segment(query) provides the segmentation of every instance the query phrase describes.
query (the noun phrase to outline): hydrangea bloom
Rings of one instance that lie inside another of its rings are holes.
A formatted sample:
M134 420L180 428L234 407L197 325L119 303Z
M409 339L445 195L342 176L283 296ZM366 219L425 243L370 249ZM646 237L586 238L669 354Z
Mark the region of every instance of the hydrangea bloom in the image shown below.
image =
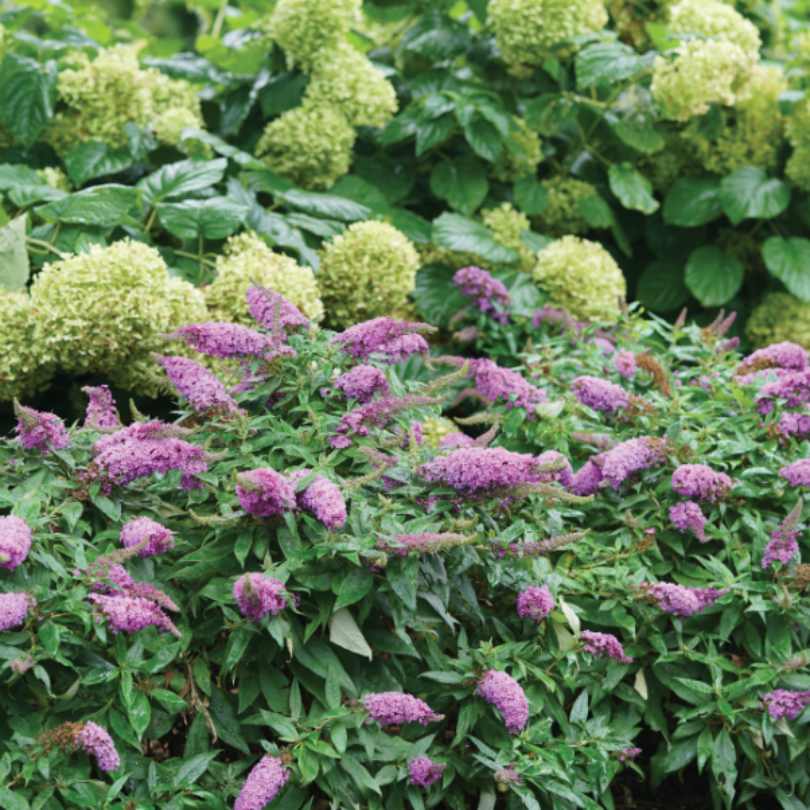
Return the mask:
M319 521L332 531L342 528L345 524L347 516L346 504L341 491L337 485L322 476L318 476L302 491L296 493L298 507L312 512ZM288 479L295 484L310 474L312 470L302 469L291 474Z
M354 399L363 404L370 402L378 393L385 397L389 397L391 393L388 381L384 373L376 367L362 363L350 371L340 375L334 382L335 388L343 392L348 399Z
M63 449L68 445L69 437L62 420L52 413L43 413L21 405L15 399L14 404L14 411L17 418L16 432L23 447L38 450L44 454Z
M115 428L119 426L119 418L117 409L109 388L106 384L95 387L86 387L82 389L89 397L84 426L90 428Z
M75 744L87 753L95 757L100 769L106 772L119 770L120 764L120 757L116 750L112 739L107 731L92 721L88 721L80 731L76 733L74 740Z
M26 559L33 539L32 531L24 520L16 516L0 516L0 567L12 571Z
M243 615L257 623L267 612L273 618L288 605L284 584L273 578L269 578L261 573L250 573L238 578L233 587L233 594Z
M627 350L623 350L615 353L613 357L613 361L616 368L622 375L628 378L633 377L637 369L636 358L632 351Z
M260 326L271 332L276 332L281 329L288 330L307 325L309 321L303 313L280 293L258 284L253 284L247 289L246 298L251 316L256 322Z
M238 474L236 492L241 506L250 514L263 517L278 515L296 508L296 500L295 485L278 472L270 468L262 468Z
M704 530L707 520L698 504L691 501L679 503L671 507L669 513L670 521L679 529L682 534L690 529L701 542L709 542Z
M691 616L713 605L716 600L727 593L727 589L719 590L714 588L698 589L670 583L661 583L651 584L646 582L641 584L640 589L647 598L665 612L684 618Z
M164 356L154 353L153 357L165 370L169 381L179 395L185 398L196 412L215 411L230 413L239 411L237 404L227 392L220 380L209 370L196 361L180 356Z
M621 663L632 663L633 659L627 656L621 644L614 635L584 630L581 635L584 643L583 649L599 658L606 657L613 661Z
M517 605L517 613L520 618L528 618L538 622L542 622L555 606L552 594L547 584L537 587L532 586L527 588L519 594L516 601Z
M434 763L427 757L423 755L410 761L409 766L409 780L411 785L428 788L440 778L446 767L446 763Z
M435 328L426 324L400 321L395 321L388 317L379 317L350 327L333 339L345 353L360 360L377 359L383 362L393 363L408 356L402 356L403 351L410 348L415 353L428 352L427 342L420 335L435 331ZM403 343L401 339L408 336L414 339L409 343Z
M13 592L9 593L0 594L0 632L23 624L27 616L30 609L36 607L36 600L31 596L24 592Z
M471 266L457 270L453 278L453 283L465 298L471 298L474 304L480 312L485 313L492 311L493 319L504 324L508 323L510 299L506 287L487 272L477 267Z
M801 534L798 530L798 525L804 502L800 499L798 503L779 527L772 532L771 539L766 545L762 562L762 569L767 568L775 559L785 565L792 559L799 550L797 539Z
M437 552L473 542L476 537L452 533L440 533L424 532L412 534L395 534L391 535L394 545L382 538L377 540L377 548L396 555L404 557L410 554L418 554L423 555Z
M280 758L265 755L254 767L243 784L239 795L234 805L234 810L263 810L276 796L289 779L290 773Z
M791 486L810 486L810 459L800 459L779 469L779 475L788 480Z
M611 414L621 409L627 408L630 401L630 394L621 387L601 378L586 376L580 376L573 381L572 388L574 394L579 402L594 410Z
M505 672L490 670L481 680L478 685L478 694L501 711L508 730L512 734L517 734L525 728L528 718L529 707L527 699L520 685L510 676Z
M522 779L519 774L515 771L515 764L511 763L507 768L496 771L493 778L501 790L507 790L510 783L511 784L518 784L522 783Z
M534 406L548 401L545 391L532 385L518 373L502 367L490 360L469 360L469 369L468 376L474 379L476 389L488 399L492 401L503 401L508 409L519 407L526 408L528 419L534 419Z
M139 517L125 524L120 533L120 540L125 548L132 548L138 545L148 538L146 546L140 551L138 556L143 557L153 556L174 548L174 537L172 531L147 517Z
M783 719L794 720L810 705L810 691L796 691L781 689L777 689L765 694L759 707L766 707L771 717L776 721Z
M432 722L437 722L444 719L444 715L437 714L423 701L411 695L398 692L386 692L382 693L369 693L362 698L363 705L370 714L370 718L377 720L381 726L400 725L406 722L417 722L424 726Z
M810 365L807 349L793 342L783 341L757 350L743 360L743 362L738 370L738 374L746 374L768 368L779 368L799 372L807 370Z
M87 599L96 606L106 618L109 626L113 633L123 632L132 633L150 626L154 626L159 630L167 631L178 638L182 636L179 631L158 605L146 598L123 595L106 595L91 593Z

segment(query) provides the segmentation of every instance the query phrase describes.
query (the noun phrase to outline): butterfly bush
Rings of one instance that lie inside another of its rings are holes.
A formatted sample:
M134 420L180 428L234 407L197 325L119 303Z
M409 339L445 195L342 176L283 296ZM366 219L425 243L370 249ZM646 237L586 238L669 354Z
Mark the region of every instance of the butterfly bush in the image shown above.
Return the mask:
M468 304L454 326L476 325L479 337L455 356L435 347L429 368L420 357L436 336L419 323L384 317L337 332L312 327L277 295L248 285L242 295L258 318L248 331L214 328L185 333L233 363L206 366L242 413L229 419L217 408L131 415L95 385L85 425L59 427L60 444L0 440L0 663L10 734L0 730L9 782L30 805L44 788L81 794L126 773L117 802L138 802L161 784L157 802L246 809L323 799L377 809L434 800L460 806L502 789L553 808L563 795L599 805L620 769L633 767L650 779L707 751L706 792L729 790L740 808L791 783L800 802L810 801L802 711L809 691L805 631L810 575L802 487L810 484L801 434L777 430L784 417L804 413L786 397L771 396L772 411L760 413L761 388L806 369L804 353L787 346L743 358L731 345L725 317L712 327L671 326L618 308L615 320L593 325L567 316L532 318L543 302L486 310ZM609 411L580 405L584 390L644 405ZM50 775L29 776L25 763L48 757ZM87 733L89 760L75 737L92 722L107 733ZM613 358L633 356L636 372L626 376ZM166 379L157 358L148 373ZM508 324L491 315L509 310Z

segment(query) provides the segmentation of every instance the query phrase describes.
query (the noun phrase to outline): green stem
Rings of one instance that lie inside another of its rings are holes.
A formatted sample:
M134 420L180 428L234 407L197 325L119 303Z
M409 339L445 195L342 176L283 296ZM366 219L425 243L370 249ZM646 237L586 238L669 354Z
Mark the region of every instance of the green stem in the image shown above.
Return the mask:
M53 247L51 243L28 236L26 239L26 243L44 248L44 251L39 251L35 250L31 251L42 255L46 255L51 252L57 255L61 258L63 258L67 255Z

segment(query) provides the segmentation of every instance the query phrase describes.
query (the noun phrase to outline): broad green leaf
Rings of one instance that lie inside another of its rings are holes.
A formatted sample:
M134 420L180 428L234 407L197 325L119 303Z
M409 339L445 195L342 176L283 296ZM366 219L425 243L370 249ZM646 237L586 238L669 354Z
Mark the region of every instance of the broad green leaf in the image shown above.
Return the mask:
M186 160L164 166L152 174L138 182L136 187L142 190L145 201L152 204L175 197L210 188L222 180L228 161L224 158L211 160Z
M35 170L25 165L12 165L4 164L0 166L0 191L4 192L16 186L47 186L47 183L40 176L36 174Z
M588 693L587 690L583 690L577 698L574 703L571 710L569 720L572 723L579 722L583 722L587 719L589 703Z
M701 732L698 737L697 744L697 751L698 769L701 773L706 762L712 754L714 740L710 726L706 726Z
M589 45L580 51L576 59L576 75L578 88L589 88L601 83L606 83L610 84L625 80L641 72L644 67L643 62L630 46L617 42L600 42Z
M429 150L443 142L448 138L454 129L456 124L455 115L451 112L447 112L437 118L418 122L416 128L416 156L419 157Z
M628 164L613 164L609 170L609 182L611 190L626 208L639 211L646 214L652 214L659 208L660 204L652 195L652 183Z
M675 742L664 758L664 764L665 772L671 773L684 767L695 758L697 751L697 736L688 739Z
M472 215L484 200L489 189L489 183L484 165L477 158L465 157L454 161L442 161L436 164L430 176L430 187L435 195L448 201L452 208L464 214Z
M638 299L643 305L656 312L666 312L680 308L685 304L689 297L689 291L684 281L684 263L676 261L656 260L648 265L639 279L636 292Z
M345 754L341 761L341 765L360 787L366 787L381 795L380 789L376 782L368 771L359 761L349 754Z
M150 697L155 699L170 713L175 714L188 708L186 701L178 695L166 689L159 688L150 691Z
M790 293L806 303L810 302L810 240L802 237L793 237L786 239L776 236L772 236L764 241L762 248L762 255L767 268L771 274L783 282Z
M432 263L424 266L417 272L415 286L412 296L420 315L426 322L447 328L450 320L457 312L469 305L469 301L463 297L456 287L452 283L456 270L446 264Z
M452 58L465 51L470 46L470 34L468 26L464 23L438 11L432 10L424 13L403 35L400 44L401 49L414 52L431 61L439 61Z
M694 251L688 259L685 270L684 281L687 287L703 306L710 307L723 305L736 295L742 285L744 270L742 263L736 256L725 254L715 246L704 246Z
M137 204L138 189L128 186L111 184L95 186L85 190L71 194L64 198L36 209L36 214L46 220L87 225L109 225L116 224Z
M206 771L209 765L219 754L219 750L215 750L192 757L183 761L177 769L174 782L176 788L185 787L192 787Z
M180 203L157 203L157 215L164 228L180 239L195 239L202 236L208 239L222 239L232 234L240 227L248 212L247 207L234 202L226 197L216 197L203 200L191 200Z
M533 176L526 176L514 184L514 195L515 201L519 208L527 215L532 216L541 213L546 207L548 203L548 192L546 186L541 183Z
M518 255L516 251L502 245L495 240L492 231L480 223L459 214L443 213L433 222L433 242L438 246L457 251L474 253L494 263L509 264L518 261Z
M686 177L677 180L667 194L664 202L663 211L664 220L670 224L688 228L699 226L717 219L723 212L719 196L720 179L712 176Z
M297 69L293 71L286 71L269 79L258 92L258 99L265 119L280 115L290 109L300 106L304 92L309 82L309 77Z
M0 806L5 810L31 810L29 802L18 792L12 791L0 785Z
M790 201L790 190L784 182L776 178L768 178L767 174L761 169L750 166L743 166L721 180L720 185L720 200L726 214L735 226L747 218L758 218L763 219L776 217L788 208Z
M24 289L29 277L29 261L26 246L26 232L27 212L11 221L0 229L0 287L13 292L18 292Z
M133 698L132 702L127 711L128 717L134 731L138 739L141 740L144 732L149 725L151 718L151 706L146 696L142 693L137 693Z
M374 578L370 571L365 568L356 568L347 576L341 581L337 594L337 601L334 608L339 609L352 604L361 600L371 589L374 583Z
M498 161L502 148L501 136L496 126L491 122L482 117L476 117L470 122L464 125L463 129L466 140L475 153L493 164Z
M44 65L33 59L14 53L8 53L0 66L0 119L13 133L26 148L30 148L52 116L56 93L57 71L56 61L49 61Z
M613 130L624 143L641 152L648 154L652 154L664 149L665 143L662 137L653 127L651 122L647 118L639 116L635 119L622 119L613 126Z
M106 144L99 141L93 141L79 145L66 155L63 162L66 170L71 179L76 186L80 186L92 179L115 174L124 170L134 163L134 158L127 147L112 149Z
M330 641L335 644L359 655L365 656L372 661L373 653L351 614L346 608L341 608L329 619Z
M615 222L615 217L608 203L598 194L593 194L579 201L579 211L585 221L593 228L610 228Z
M317 214L344 221L357 221L369 218L372 212L368 207L355 202L349 199L330 194L306 191L298 189L291 189L279 195L287 202L297 208L308 213Z
M712 772L715 778L722 787L723 791L729 799L726 803L727 807L731 807L730 800L734 795L737 772L735 745L727 728L722 728L714 741L711 758Z
M191 127L185 127L181 133L181 139L194 139L211 146L215 152L232 160L236 163L247 168L259 169L263 168L263 163L252 155L228 143L221 138L207 131Z

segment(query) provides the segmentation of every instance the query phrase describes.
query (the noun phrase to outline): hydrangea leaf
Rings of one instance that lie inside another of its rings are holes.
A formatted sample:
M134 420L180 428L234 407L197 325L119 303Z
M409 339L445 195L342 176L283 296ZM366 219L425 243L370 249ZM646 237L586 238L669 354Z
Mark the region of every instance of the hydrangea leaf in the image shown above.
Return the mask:
M181 239L192 239L202 236L208 239L222 239L234 233L244 221L248 211L247 207L234 202L226 197L216 197L205 200L191 200L181 203L158 203L157 210L161 224L171 233Z
M86 190L68 195L62 199L37 208L35 213L44 219L52 221L85 225L106 225L117 224L130 212L137 203L139 194L137 189L130 186L110 184L91 187Z
M659 208L660 204L652 195L652 185L649 180L642 175L627 163L611 165L609 172L609 182L611 190L626 208L638 211L648 215L653 213Z
M684 282L684 265L680 262L668 260L655 260L649 264L642 274L639 280L636 293L642 304L655 312L667 312L683 306L689 298L689 291Z
M709 223L721 216L723 210L719 195L720 182L719 178L711 176L685 177L677 180L667 194L664 202L663 211L664 220L669 224L689 228Z
M27 214L25 213L11 221L0 229L0 287L13 292L17 292L25 288L29 275L29 261L26 246L26 230Z
M36 60L13 53L8 53L0 66L0 119L14 134L26 148L31 147L52 116L56 93L57 72L56 63L52 60L43 65Z
M643 68L643 63L637 54L627 45L617 42L597 42L586 47L577 55L576 64L577 87L581 89L589 88L601 83L612 84L629 78L639 73Z
M736 256L725 254L716 246L704 246L694 251L690 256L686 265L684 280L687 287L704 306L710 307L723 305L736 295L742 285L744 270L742 263Z
M477 158L464 157L454 161L442 161L435 166L430 177L430 187L435 195L447 201L453 209L470 216L483 202L489 190L489 183L484 166Z
M723 209L733 224L737 225L747 218L766 219L776 217L788 208L791 196L790 190L785 183L777 178L769 178L763 170L752 166L743 166L721 180L719 196Z
M518 255L516 251L501 244L496 241L491 230L480 223L459 214L443 213L433 222L433 241L437 246L457 251L474 253L492 262L510 264L518 260Z
M762 256L770 273L784 283L789 292L804 302L810 302L810 240L802 237L792 237L787 239L777 236L772 236L765 240L762 249Z

